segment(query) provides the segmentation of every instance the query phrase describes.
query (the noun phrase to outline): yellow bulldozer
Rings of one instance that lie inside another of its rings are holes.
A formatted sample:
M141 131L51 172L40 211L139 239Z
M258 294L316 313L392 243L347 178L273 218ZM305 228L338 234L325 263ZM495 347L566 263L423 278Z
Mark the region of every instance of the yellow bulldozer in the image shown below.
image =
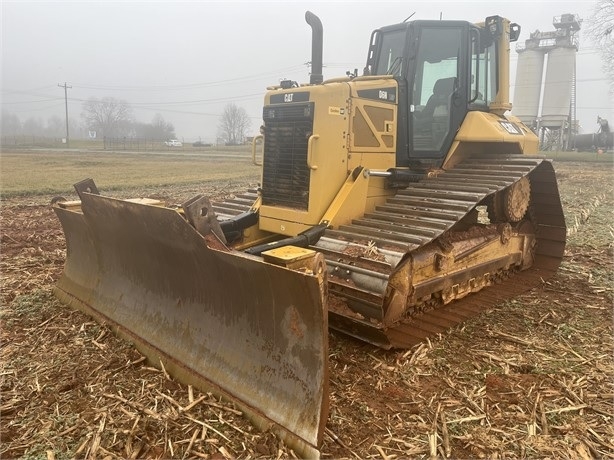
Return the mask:
M101 195L91 178L75 184L80 200L53 204L66 236L67 260L55 294L63 301L85 311L130 340L154 363L162 363L175 378L231 399L263 430L272 430L301 456L317 456L328 414L328 327L383 348L407 348L476 314L481 309L537 285L556 271L564 253L566 229L552 163L537 155L538 137L509 113L509 73L510 43L518 39L520 27L496 15L481 22L417 20L379 28L370 37L365 71L324 81L322 74L322 23L309 11L305 17L313 32L310 83L283 81L266 91L263 110L261 175L259 187L219 203L198 195L175 209L151 199L120 200Z

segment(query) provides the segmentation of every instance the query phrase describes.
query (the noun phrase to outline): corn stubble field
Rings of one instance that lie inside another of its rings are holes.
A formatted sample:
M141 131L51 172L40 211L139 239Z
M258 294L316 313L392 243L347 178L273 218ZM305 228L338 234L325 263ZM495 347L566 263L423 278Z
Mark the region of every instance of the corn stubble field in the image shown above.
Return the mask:
M528 293L498 305L446 333L407 350L386 352L331 332L330 337L330 412L321 451L324 458L612 458L614 454L613 321L614 255L614 180L612 154L555 155L555 165L568 227L568 245L561 268L554 277ZM116 338L107 328L57 302L50 291L62 271L66 246L60 226L48 204L55 194L75 199L70 184L93 176L102 192L118 197L148 196L178 204L199 193L222 199L258 182L259 170L250 164L247 155L175 155L4 151L2 155L1 361L0 450L1 458L289 458L295 454L271 434L258 432L232 404L178 383L150 364L128 343Z

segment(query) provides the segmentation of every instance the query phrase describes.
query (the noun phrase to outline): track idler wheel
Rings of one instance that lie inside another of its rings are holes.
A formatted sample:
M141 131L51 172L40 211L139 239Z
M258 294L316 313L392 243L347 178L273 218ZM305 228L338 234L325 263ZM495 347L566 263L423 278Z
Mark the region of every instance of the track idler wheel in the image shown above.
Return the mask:
M500 222L520 222L523 218L528 210L530 199L531 188L529 179L525 176L504 190L500 192L495 193L487 207L489 219L491 223Z

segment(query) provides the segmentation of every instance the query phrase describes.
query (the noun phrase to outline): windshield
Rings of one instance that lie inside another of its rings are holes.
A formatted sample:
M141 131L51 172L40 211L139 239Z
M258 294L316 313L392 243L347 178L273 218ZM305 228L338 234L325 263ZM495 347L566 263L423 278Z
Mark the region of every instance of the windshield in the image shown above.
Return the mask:
M393 75L397 76L401 75L403 68L403 56L405 45L406 29L400 29L400 30L387 33L383 35L380 49L380 53L376 68L375 69L375 75Z

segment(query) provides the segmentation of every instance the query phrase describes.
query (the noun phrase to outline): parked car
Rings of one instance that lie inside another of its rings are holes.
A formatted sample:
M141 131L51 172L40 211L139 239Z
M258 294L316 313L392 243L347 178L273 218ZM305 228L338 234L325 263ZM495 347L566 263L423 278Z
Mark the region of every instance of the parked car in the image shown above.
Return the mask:
M171 147L182 147L183 144L179 141L176 139L171 139L164 142L166 146Z
M210 147L214 144L208 143L206 143L202 141L197 141L192 144L193 147Z

